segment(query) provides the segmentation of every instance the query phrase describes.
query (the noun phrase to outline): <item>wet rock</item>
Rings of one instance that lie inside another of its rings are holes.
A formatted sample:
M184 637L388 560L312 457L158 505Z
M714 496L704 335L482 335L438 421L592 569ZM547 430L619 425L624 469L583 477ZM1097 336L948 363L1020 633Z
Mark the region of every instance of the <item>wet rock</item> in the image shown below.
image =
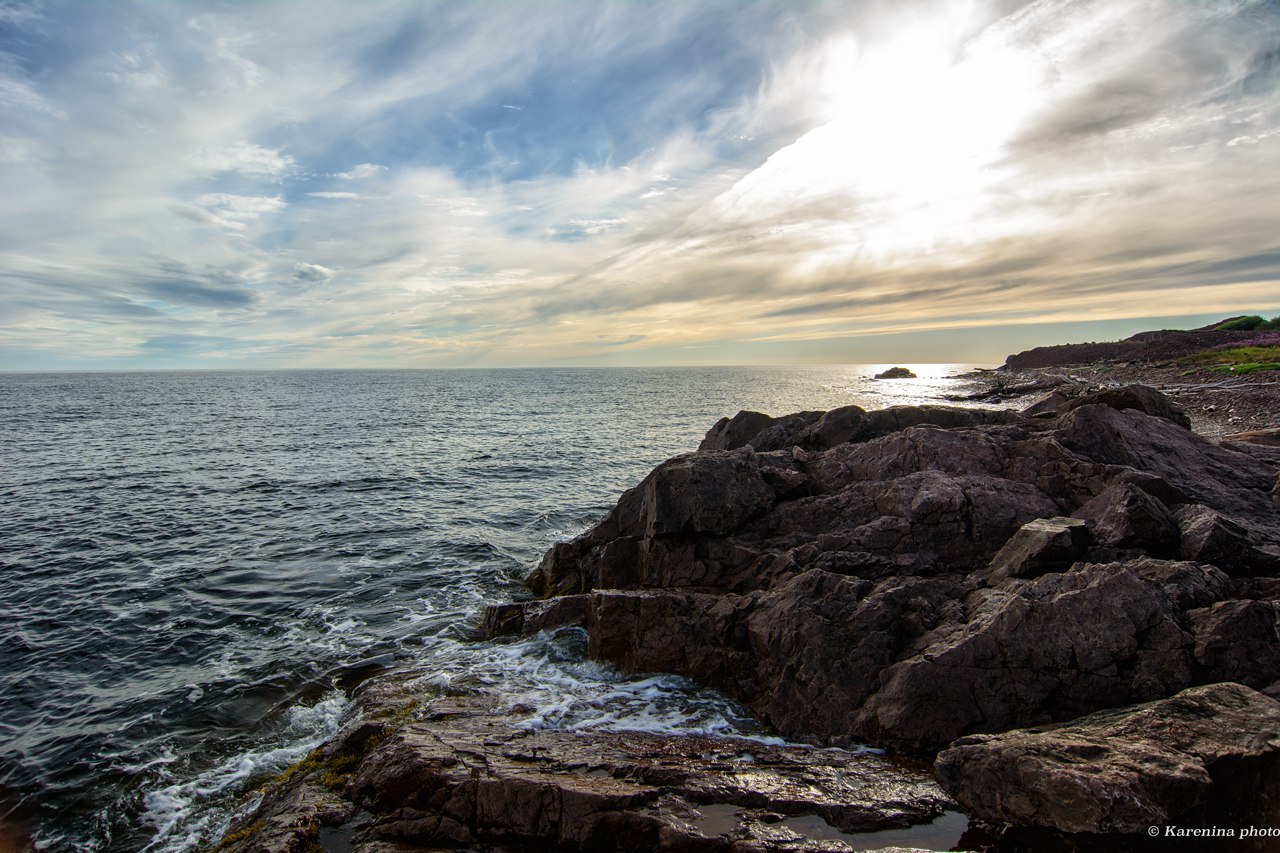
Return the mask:
M1062 571L1069 567L1082 555L1088 543L1089 536L1086 522L1075 518L1053 517L1033 520L1023 524L994 557L990 565L988 582L995 585L1011 577L1018 578L1036 577L1050 571Z
M486 609L481 626L481 634L486 640L507 637L529 637L542 631L570 627L587 627L588 596L584 594L560 596L544 600L489 605Z
M281 843L289 837L313 843L326 823L349 839L350 849L371 853L395 844L449 849L676 850L725 850L736 843L743 849L764 851L849 849L844 846L810 842L786 827L789 820L809 816L838 832L857 833L928 822L952 806L923 768L868 753L775 746L744 739L628 733L537 731L518 728L490 696L436 698L418 706L407 722L380 722L378 703L365 703L364 712L322 751L321 762L333 765L339 754L353 755L341 773L326 776L337 793L326 793L327 810L308 806L323 772L303 773L270 793L260 808L242 823L258 830L229 847L238 851L306 849ZM364 747L352 754L353 741Z
M1177 523L1165 505L1147 491L1132 483L1122 483L1109 487L1096 497L1086 503L1073 514L1074 518L1087 520L1095 541L1104 546L1119 549L1137 549L1159 557L1173 556L1178 551L1179 529Z
M917 378L913 372L905 367L896 366L879 373L875 374L873 378L878 380L887 379Z
M962 738L937 757L938 781L972 815L993 822L1024 826L1044 826L1074 833L1132 833L1167 824L1228 826L1242 815L1265 820L1276 815L1280 789L1280 703L1242 685L1226 683L1193 688L1158 702L1094 714L1065 725Z

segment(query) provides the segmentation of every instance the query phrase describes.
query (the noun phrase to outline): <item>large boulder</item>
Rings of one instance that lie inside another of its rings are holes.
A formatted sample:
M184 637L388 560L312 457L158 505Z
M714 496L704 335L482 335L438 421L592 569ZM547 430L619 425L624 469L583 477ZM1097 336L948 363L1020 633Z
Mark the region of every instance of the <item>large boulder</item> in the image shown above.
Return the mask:
M1190 611L1188 615L1194 636L1194 654L1197 663L1214 678L1242 683L1253 688L1275 694L1280 686L1280 601L1228 600Z
M1087 520L1094 539L1101 545L1118 549L1135 549L1160 557L1172 556L1178 551L1179 527L1173 516L1165 505L1146 490L1130 482L1114 484L1082 506L1073 514L1075 518Z
M993 823L1047 827L1073 833L1146 833L1151 827L1210 825L1234 827L1242 817L1258 825L1273 825L1280 816L1280 703L1239 684L1222 683L1189 689L1167 699L1128 708L1097 713L1064 725L961 738L938 756L936 766L939 782L971 815Z
M1053 517L1034 519L1022 525L1004 545L991 562L988 583L997 584L1011 577L1020 578L1036 577L1050 571L1061 571L1067 569L1082 556L1088 543L1088 527L1084 520L1071 518Z

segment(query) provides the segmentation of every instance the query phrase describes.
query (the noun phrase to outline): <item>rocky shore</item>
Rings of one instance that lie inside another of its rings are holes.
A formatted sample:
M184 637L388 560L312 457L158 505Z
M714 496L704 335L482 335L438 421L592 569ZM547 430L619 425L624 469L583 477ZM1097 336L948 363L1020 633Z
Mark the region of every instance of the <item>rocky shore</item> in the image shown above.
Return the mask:
M1023 403L1053 387L1072 394L1122 385L1143 384L1169 396L1189 417L1194 431L1212 438L1262 430L1280 430L1280 373L1275 370L1237 375L1197 361L1195 354L1251 342L1266 334L1274 339L1277 333L1219 328L1247 318L1231 318L1201 329L1140 332L1123 341L1045 346L1011 355L998 370L985 373L989 388L975 398Z
M491 638L552 632L626 671L680 673L740 700L787 740L782 746L744 740L526 731L483 695L451 696L421 689L411 673L366 684L347 728L269 793L223 842L227 849L490 850L849 850L900 844L965 849L1051 849L1140 849L1148 826L1213 826L1225 820L1280 827L1280 450L1262 440L1213 441L1190 430L1188 416L1160 392L1131 386L1074 394L1058 390L1020 411L907 406L871 412L854 407L775 418L745 411L712 427L697 452L662 463L592 530L551 550L528 581L536 600L490 607L483 629Z

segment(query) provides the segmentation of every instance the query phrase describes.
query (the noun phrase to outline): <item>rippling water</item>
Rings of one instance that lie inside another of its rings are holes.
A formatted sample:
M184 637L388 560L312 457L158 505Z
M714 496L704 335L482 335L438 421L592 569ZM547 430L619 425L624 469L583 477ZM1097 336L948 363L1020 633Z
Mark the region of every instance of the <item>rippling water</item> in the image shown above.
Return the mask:
M712 422L743 407L776 414L856 403L869 407L932 399L956 387L951 366L932 366L917 380L870 382L871 368L216 372L0 375L0 495L0 796L9 824L30 833L42 849L188 850L217 839L239 797L303 755L337 726L350 688L373 673L413 660L443 682L471 681L497 687L529 710L525 724L735 732L753 725L733 704L673 677L627 679L543 638L502 648L466 639L483 603L520 594L519 581L552 542L578 534L661 459L693 449Z

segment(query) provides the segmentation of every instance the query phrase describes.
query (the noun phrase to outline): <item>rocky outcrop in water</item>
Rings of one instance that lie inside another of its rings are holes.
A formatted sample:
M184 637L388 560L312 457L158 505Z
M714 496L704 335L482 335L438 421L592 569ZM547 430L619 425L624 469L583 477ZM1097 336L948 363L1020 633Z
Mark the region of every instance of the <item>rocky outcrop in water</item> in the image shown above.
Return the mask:
M588 655L633 672L676 672L735 696L784 736L841 750L765 746L733 740L529 731L494 709L483 696L435 697L402 714L384 684L367 687L364 711L300 773L272 791L249 821L239 849L286 851L327 832L366 851L422 846L488 849L846 850L841 833L926 820L948 807L946 797L907 765L846 750L865 742L930 757L946 747L937 766L945 784L979 819L1078 832L1124 832L1146 819L1195 821L1227 790L1224 773L1272 774L1280 678L1280 457L1264 445L1210 442L1187 429L1183 413L1150 389L1134 387L1046 400L1022 413L936 407L806 412L779 418L746 411L714 425L697 452L666 461L626 494L595 528L550 550L528 583L539 599L490 607L483 630L494 637L586 628ZM1266 804L1257 798L1240 802L1255 813Z
M877 380L890 379L913 378L917 378L916 374L909 369L901 366L896 366L874 375L873 378Z
M921 768L869 753L770 745L737 738L536 730L514 726L512 713L484 695L438 696L423 701L408 677L371 682L360 695L358 714L341 732L270 791L254 812L241 819L228 847L241 851L302 851L316 848L376 851L456 848L476 850L785 851L825 853L850 849L842 838L937 819L954 805Z
M860 740L929 752L962 735L1065 720L1100 709L1163 698L1189 686L1238 677L1224 657L1198 654L1207 624L1198 611L1231 601L1269 600L1270 591L1248 579L1278 573L1280 515L1271 497L1276 465L1215 445L1187 430L1182 415L1150 389L1127 388L1076 399L1049 418L970 410L910 408L868 413L853 408L774 419L748 412L713 426L700 452L666 462L626 495L600 525L573 542L555 546L529 582L538 595L569 597L505 608L512 628L527 631L553 626L552 609L589 630L591 654L633 671L675 671L731 693L787 735L837 743ZM1259 667L1248 680L1260 689L1280 680L1280 668Z
M869 742L927 755L964 736L1062 722L1105 709L1158 701L1197 685L1234 681L1280 696L1280 509L1273 497L1278 471L1274 456L1213 443L1190 431L1184 414L1150 388L1128 387L1044 402L1023 414L927 407L865 412L855 407L774 418L748 411L714 425L697 453L669 460L628 493L596 528L551 550L528 583L542 600L494 608L489 630L529 633L566 623L587 628L591 656L631 671L675 671L734 695L786 736L831 744Z

